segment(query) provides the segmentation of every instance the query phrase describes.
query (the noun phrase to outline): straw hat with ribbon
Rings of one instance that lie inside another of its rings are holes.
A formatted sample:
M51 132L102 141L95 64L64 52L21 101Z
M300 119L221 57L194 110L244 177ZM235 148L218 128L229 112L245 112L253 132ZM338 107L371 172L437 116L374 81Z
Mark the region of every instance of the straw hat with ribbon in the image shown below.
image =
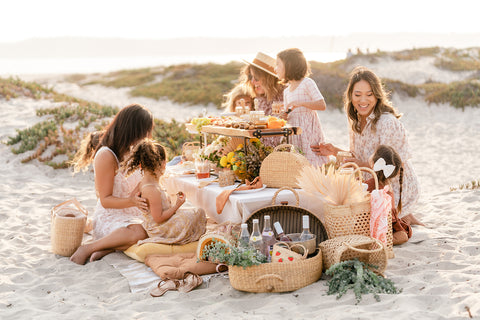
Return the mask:
M248 64L256 67L276 77L277 77L275 70L276 60L268 55L261 52L258 52L256 56L252 62L251 62L244 60L243 61Z

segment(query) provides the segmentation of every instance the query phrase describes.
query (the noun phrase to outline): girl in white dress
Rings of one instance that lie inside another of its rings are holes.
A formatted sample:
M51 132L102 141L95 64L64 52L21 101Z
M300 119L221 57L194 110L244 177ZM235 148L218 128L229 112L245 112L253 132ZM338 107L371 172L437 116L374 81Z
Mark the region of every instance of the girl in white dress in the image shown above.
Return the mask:
M308 77L310 73L308 64L303 54L299 49L294 48L282 51L277 56L275 69L279 78L284 82L288 84L286 88L283 92L283 100L285 113L283 117L286 118L289 124L302 129L301 135L295 135L290 138L290 143L303 152L312 165L320 166L328 161L328 157L319 156L311 150L311 145L317 145L325 141L324 135L317 111L322 111L326 109L325 101L314 80Z

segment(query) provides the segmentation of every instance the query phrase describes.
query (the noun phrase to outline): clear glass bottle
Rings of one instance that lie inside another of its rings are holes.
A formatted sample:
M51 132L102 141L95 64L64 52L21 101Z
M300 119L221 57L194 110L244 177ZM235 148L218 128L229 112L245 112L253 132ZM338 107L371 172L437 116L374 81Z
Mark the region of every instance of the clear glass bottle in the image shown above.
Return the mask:
M241 231L239 241L239 247L248 247L248 246L250 239L250 235L248 230L248 226L246 223L242 223L241 226Z
M253 219L253 225L252 234L250 235L249 244L250 246L256 248L259 252L263 253L263 245L264 245L262 236L260 232L259 222L258 219Z
M277 233L277 239L280 241L289 242L293 241L286 235L285 236L283 229L278 221L274 223L274 227Z
M304 215L303 214L302 219L303 230L300 236L300 241L306 241L311 239L314 237L312 233L310 232L309 227L309 217L308 215Z
M271 227L270 216L265 214L264 219L264 225L262 233L262 237L264 242L264 253L270 263L271 259L271 255L273 250L273 245L275 244L276 240L274 236L274 233Z

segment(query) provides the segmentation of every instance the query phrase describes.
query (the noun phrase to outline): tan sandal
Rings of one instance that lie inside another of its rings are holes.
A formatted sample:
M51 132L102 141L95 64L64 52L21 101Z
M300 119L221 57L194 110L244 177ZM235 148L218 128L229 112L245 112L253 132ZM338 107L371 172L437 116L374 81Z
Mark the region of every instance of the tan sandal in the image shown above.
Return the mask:
M183 293L188 292L189 292L199 286L203 283L203 280L199 275L188 272L184 274L184 279L180 281L180 285L178 287L178 291Z
M150 295L153 297L158 297L163 295L168 291L172 290L176 290L180 287L180 282L177 280L168 280L164 281L160 281L157 287L158 288L154 288L150 291Z

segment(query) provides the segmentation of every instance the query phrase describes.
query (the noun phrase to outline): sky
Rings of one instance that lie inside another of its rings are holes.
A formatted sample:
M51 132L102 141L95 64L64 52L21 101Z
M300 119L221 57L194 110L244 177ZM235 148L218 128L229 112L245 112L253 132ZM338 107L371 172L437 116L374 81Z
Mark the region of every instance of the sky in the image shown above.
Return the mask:
M100 37L156 39L195 37L231 37L235 38L295 36L309 36L313 35L326 36L369 32L378 33L413 32L444 33L480 33L480 1L476 0L435 1L427 0L362 0L242 0L127 0L84 0L80 1L58 0L9 0L2 1L0 25L0 42L15 42L33 38L45 38L70 36L79 37Z

